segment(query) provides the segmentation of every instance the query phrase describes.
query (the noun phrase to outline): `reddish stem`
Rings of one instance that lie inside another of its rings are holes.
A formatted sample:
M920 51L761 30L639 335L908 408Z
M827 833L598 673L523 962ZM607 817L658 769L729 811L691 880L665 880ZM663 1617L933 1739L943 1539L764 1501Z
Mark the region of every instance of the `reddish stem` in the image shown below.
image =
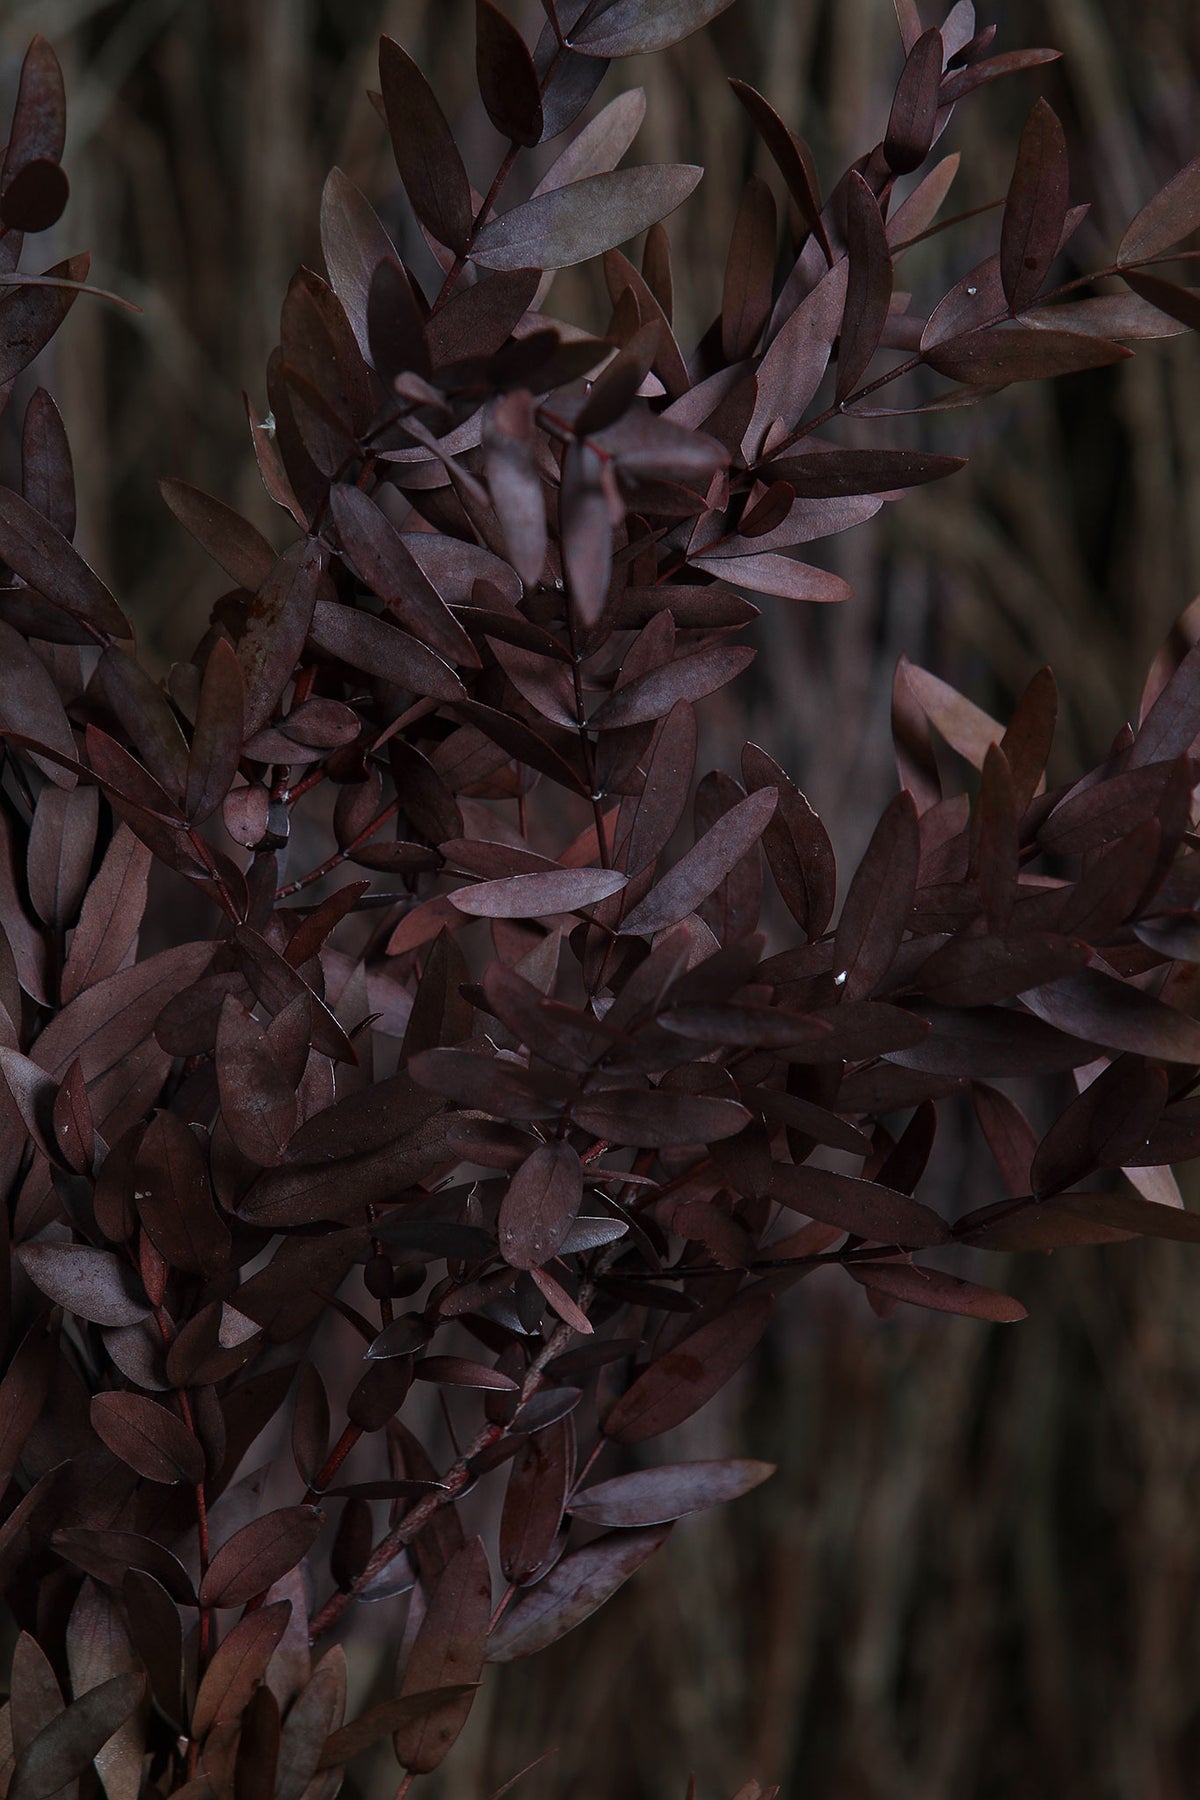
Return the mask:
M355 849L367 841L386 823L399 812L401 803L399 798L391 802L356 836L319 866L277 890L275 896L276 903L315 883L330 873L351 855Z
M383 1537L353 1584L332 1594L310 1622L309 1641L312 1646L338 1622L363 1587L367 1586L432 1519L441 1507L449 1503L473 1480L469 1465L476 1457L508 1434L508 1425L490 1425L483 1428L444 1478L444 1487L417 1500L397 1526ZM517 1411L539 1385L542 1371L574 1335L572 1327L559 1322L531 1364L522 1385ZM579 1304L586 1309L586 1288L581 1291Z

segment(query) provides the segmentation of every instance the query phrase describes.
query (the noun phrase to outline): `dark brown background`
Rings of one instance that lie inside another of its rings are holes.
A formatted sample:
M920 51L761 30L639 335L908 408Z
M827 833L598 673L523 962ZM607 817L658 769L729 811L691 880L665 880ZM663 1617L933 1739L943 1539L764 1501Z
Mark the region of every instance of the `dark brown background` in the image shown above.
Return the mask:
M1152 1244L1015 1263L997 1278L1031 1305L1032 1321L1012 1330L899 1316L881 1328L854 1294L800 1287L760 1362L741 1386L664 1448L685 1455L747 1453L779 1461L779 1478L732 1510L681 1526L664 1555L590 1624L540 1659L493 1674L448 1771L421 1784L433 1800L476 1800L551 1744L559 1753L514 1790L521 1800L668 1800L697 1768L703 1800L724 1800L752 1771L802 1800L1188 1800L1200 1778L1200 1261L1179 1246ZM139 320L84 300L39 372L60 397L79 463L82 546L122 595L160 665L190 649L220 584L157 500L156 478L177 473L272 523L250 456L239 388L260 401L282 293L297 262L317 259L316 210L325 169L338 161L402 233L400 200L384 131L367 101L378 33L388 29L422 60L458 128L477 185L489 175L497 140L474 102L472 9L466 0L42 0L0 9L0 82L11 88L27 36L42 29L68 71L72 202L45 260L91 244L96 279L141 303ZM828 819L843 858L855 856L890 787L887 691L901 649L998 709L1043 661L1054 664L1063 694L1059 772L1101 752L1133 704L1149 656L1200 583L1200 353L1189 339L1147 346L1131 364L1039 389L1017 388L930 431L929 447L973 454L969 470L828 547L856 597L834 614L765 601L746 712L713 721L710 761L751 735L784 760ZM709 34L649 63L615 64L600 97L642 83L650 106L634 158L704 162L709 174L691 205L671 220L681 337L694 337L717 309L732 212L756 156L723 74L751 79L812 140L827 179L880 135L899 54L890 0L740 0ZM942 146L963 150L957 207L1001 196L1025 109L1040 91L1062 112L1072 143L1075 196L1096 203L1076 246L1084 267L1099 263L1140 201L1199 148L1200 13L1192 0L1013 0L999 9L1003 49L1050 42L1068 53L1059 67L987 90L962 106ZM911 256L902 276L920 308L995 244L996 214ZM553 291L561 315L604 326L592 278L567 272ZM975 1153L964 1139L942 1144L935 1178L970 1191ZM347 1794L389 1796L395 1775L363 1763ZM375 1645L355 1662L360 1694L389 1672ZM510 5L533 28L540 7Z

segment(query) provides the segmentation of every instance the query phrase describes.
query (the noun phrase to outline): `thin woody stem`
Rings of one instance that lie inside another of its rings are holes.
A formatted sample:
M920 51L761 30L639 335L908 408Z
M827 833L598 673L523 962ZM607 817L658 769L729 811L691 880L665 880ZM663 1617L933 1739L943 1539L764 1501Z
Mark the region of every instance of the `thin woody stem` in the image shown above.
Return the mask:
M354 851L367 841L401 809L398 799L391 802L352 839L318 866L302 876L278 889L275 895L276 902L283 900L315 883L330 873L352 855Z
M310 1622L309 1642L312 1646L335 1625L360 1592L417 1536L443 1506L451 1502L472 1480L469 1465L477 1456L509 1434L510 1426L492 1424L483 1428L444 1477L441 1490L424 1496L412 1506L398 1525L380 1541L355 1583L332 1594ZM538 1387L543 1369L559 1353L574 1334L571 1326L558 1324L530 1366L521 1389L518 1409ZM587 1286L580 1293L580 1306L586 1309Z

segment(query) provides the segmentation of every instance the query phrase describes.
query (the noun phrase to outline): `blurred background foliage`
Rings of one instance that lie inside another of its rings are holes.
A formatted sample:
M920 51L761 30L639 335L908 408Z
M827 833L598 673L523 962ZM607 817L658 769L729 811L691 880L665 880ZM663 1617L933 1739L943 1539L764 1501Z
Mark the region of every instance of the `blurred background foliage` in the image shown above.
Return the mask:
M491 1673L465 1739L441 1776L422 1782L433 1800L478 1800L552 1744L558 1751L514 1789L529 1800L667 1800L698 1770L700 1800L722 1800L752 1771L809 1800L1190 1800L1200 1768L1200 1306L1200 1267L1182 1246L1147 1243L1017 1263L1003 1279L1033 1315L1013 1330L899 1314L881 1325L855 1295L801 1286L754 1370L668 1447L684 1455L746 1453L778 1460L779 1478L732 1509L681 1527L663 1556L551 1656ZM92 245L93 278L140 303L139 319L84 300L36 373L59 397L78 460L82 547L119 592L163 667L198 638L220 581L159 501L157 478L175 473L239 506L282 540L254 471L239 388L261 405L281 297L298 262L317 263L319 187L335 161L368 193L419 268L424 248L405 224L385 131L367 100L380 30L400 38L435 82L479 186L491 175L498 143L474 96L470 0L10 0L0 11L0 82L11 88L30 33L50 36L68 73L71 202L45 260ZM1143 347L1133 361L925 423L927 447L972 455L968 470L826 546L856 597L836 611L767 601L755 631L762 652L739 713L716 718L707 751L724 765L744 736L764 742L809 792L850 868L894 780L888 725L891 671L903 650L996 711L1048 660L1063 692L1057 771L1063 778L1103 751L1133 706L1149 659L1200 583L1200 346L1186 337ZM726 246L743 179L763 163L723 77L749 79L811 140L827 182L880 135L900 57L890 0L740 0L712 29L662 58L614 65L599 96L644 84L650 104L634 160L693 160L708 169L699 195L670 222L680 336L694 341L718 308ZM1074 197L1094 202L1066 273L1100 265L1140 202L1200 148L1200 10L1189 0L1004 0L997 49L1052 43L1064 62L987 90L962 105L941 147L963 151L954 210L1002 197L1024 113L1039 91L1061 112L1071 143ZM997 242L997 213L922 245L901 267L919 313ZM968 1132L939 1148L938 1176L972 1206L994 1196ZM603 331L608 311L592 272L564 272L550 310ZM376 1618L355 1678L367 1700L387 1691L389 1622ZM374 1800L395 1787L385 1761L356 1768L345 1792ZM510 15L535 30L538 0L510 0ZM12 476L14 406L4 422L2 474Z

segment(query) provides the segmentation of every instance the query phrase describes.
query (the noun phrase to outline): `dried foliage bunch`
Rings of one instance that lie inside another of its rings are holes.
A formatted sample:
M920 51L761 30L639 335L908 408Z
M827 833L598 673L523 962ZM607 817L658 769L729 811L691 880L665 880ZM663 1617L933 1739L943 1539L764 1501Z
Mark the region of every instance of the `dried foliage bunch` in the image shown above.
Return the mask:
M17 1637L0 1756L7 1800L40 1800L64 1790L330 1800L351 1757L390 1736L407 1786L439 1765L464 1724L485 1663L530 1655L582 1620L662 1544L676 1518L749 1490L770 1470L747 1460L592 1470L610 1445L640 1445L688 1419L742 1366L766 1330L776 1296L817 1268L840 1267L882 1313L901 1301L1000 1322L1023 1316L1017 1301L944 1268L935 1254L1200 1235L1163 1166L1200 1152L1195 1001L1200 863L1190 832L1200 707L1200 626L1188 615L1103 765L1066 788L1046 788L1056 690L1037 673L1004 728L926 671L902 663L893 706L901 779L835 916L835 861L821 820L764 749L695 782L697 705L747 669L748 600L837 602L846 588L801 553L959 463L907 443L866 446L860 422L970 405L1012 382L1098 367L1200 319L1200 297L1157 272L1200 223L1200 161L1148 201L1088 298L1046 280L1085 209L1071 205L1061 127L1039 100L1022 134L994 253L921 315L893 282L901 254L935 229L958 159L925 164L959 100L1054 53L996 53L962 0L937 31L896 0L904 55L885 137L822 197L809 149L754 89L734 84L782 180L750 180L730 245L721 316L686 355L674 337L666 217L697 185L694 167L621 167L644 108L622 93L574 133L531 197L504 210L501 193L521 151L571 130L614 59L668 46L716 15L728 0L553 0L533 51L498 9L477 3L481 99L510 146L481 199L421 70L385 38L379 102L409 201L444 274L427 296L362 195L335 170L321 206L325 276L301 269L287 295L254 446L264 482L298 534L282 555L224 503L171 480L166 501L232 579L192 660L153 682L116 600L74 548L71 460L58 411L40 388L24 410L19 488L0 490L0 908L0 1176L6 1225L0 1568ZM54 224L65 201L63 83L43 40L28 52L0 183L3 397L86 286L86 257L21 274L22 237ZM948 1222L916 1197L943 1103L969 1092L1007 1197ZM365 1602L409 1595L392 1697L347 1722L344 1649L325 1641ZM602 255L613 312L601 339L543 311L554 270ZM1080 1091L1040 1139L1001 1079L1071 1073ZM496 1577L458 1507L476 1483L503 1484ZM794 935L770 956L758 927L766 871ZM452 1450L434 1457L412 1428L434 1383ZM979 776L944 794L950 751ZM646 230L640 268L616 247Z

